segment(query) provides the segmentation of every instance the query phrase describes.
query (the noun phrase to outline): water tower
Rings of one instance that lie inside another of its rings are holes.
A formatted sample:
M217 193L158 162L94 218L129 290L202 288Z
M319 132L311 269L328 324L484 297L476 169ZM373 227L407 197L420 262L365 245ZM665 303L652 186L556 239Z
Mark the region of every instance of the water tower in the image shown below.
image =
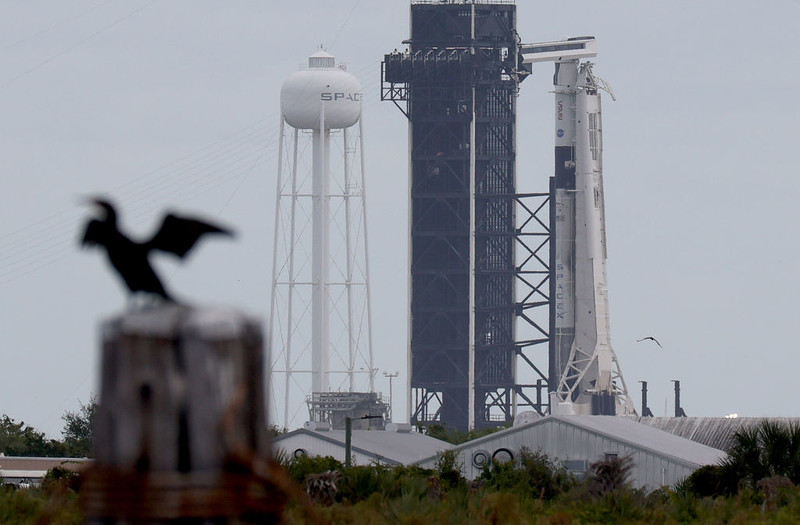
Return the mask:
M286 427L296 426L304 420L304 404L308 404L310 421L337 425L348 410L358 406L361 413L380 411L381 399L374 392L374 371L372 355L364 181L363 137L361 121L361 85L355 77L336 65L334 57L322 50L309 57L308 65L285 80L281 90L281 120L272 282L270 379L273 422Z

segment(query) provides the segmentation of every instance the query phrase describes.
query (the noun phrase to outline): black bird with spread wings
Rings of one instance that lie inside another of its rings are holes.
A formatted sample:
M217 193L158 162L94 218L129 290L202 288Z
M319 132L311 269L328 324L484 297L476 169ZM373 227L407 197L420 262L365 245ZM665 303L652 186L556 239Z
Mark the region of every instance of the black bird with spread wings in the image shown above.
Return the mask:
M118 228L116 211L110 202L99 198L89 200L103 212L103 217L88 220L81 242L82 246L102 246L106 251L110 262L132 293L141 292L155 295L169 301L175 301L166 291L162 283L150 264L148 257L151 251L158 250L174 254L181 258L186 256L203 234L220 234L232 236L232 231L195 219L178 217L170 213L166 215L159 229L152 238L144 242L135 242L122 233Z
M638 339L637 342L641 342L646 340L650 340L654 342L661 348L663 348L661 344L658 340L651 336L647 336L640 339Z

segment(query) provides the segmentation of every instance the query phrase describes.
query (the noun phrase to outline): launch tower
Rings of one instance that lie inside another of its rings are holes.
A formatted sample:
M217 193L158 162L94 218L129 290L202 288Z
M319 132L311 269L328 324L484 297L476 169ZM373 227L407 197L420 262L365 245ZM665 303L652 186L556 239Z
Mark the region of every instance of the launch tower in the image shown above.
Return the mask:
M516 125L515 112L518 83L527 75L519 67L516 7L512 1L453 0L447 1L411 0L411 33L407 51L386 54L382 74L382 99L395 102L409 120L410 160L410 283L409 392L412 423L438 423L462 429L511 423L519 403L543 411L542 393L547 379L541 374L538 386L518 384L518 362L532 364L517 341L515 323L529 305L516 301L516 287L522 282L536 291L522 294L531 304L544 288L520 278L515 246L521 241L516 215L517 201L515 170ZM541 330L543 343L547 341L546 330Z

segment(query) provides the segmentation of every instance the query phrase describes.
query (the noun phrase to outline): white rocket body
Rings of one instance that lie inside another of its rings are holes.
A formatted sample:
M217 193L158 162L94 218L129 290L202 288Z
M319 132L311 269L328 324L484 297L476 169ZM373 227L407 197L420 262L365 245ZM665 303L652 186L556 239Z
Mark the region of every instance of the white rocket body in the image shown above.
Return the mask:
M621 415L635 412L610 341L608 293L606 274L606 239L602 171L602 136L600 96L598 88L609 90L603 81L592 74L591 63L578 61L597 56L597 42L591 35L558 41L522 45L520 51L525 65L553 61L556 67L554 81L555 103L555 167L550 206L554 207L551 243L552 265L550 385L550 410L552 414Z
M555 89L555 179L553 200L555 225L551 248L556 252L553 260L554 294L551 298L553 302L554 330L552 334L554 358L551 365L560 372L566 369L575 336L575 143L575 126L576 92L578 60L571 60L556 64L556 71L554 79Z
M551 399L551 413L563 414L621 415L633 412L633 405L628 395L610 339L608 291L606 273L606 241L602 163L602 136L600 95L589 62L579 66L577 60L558 63L556 76L557 160L565 156L558 153L558 148L568 147L570 133L574 133L574 190L571 182L556 184L555 199L557 223L555 241L556 310L555 337L558 365L562 375ZM574 120L570 123L559 122L558 118L561 108L566 112L568 103ZM570 350L565 358L567 343Z

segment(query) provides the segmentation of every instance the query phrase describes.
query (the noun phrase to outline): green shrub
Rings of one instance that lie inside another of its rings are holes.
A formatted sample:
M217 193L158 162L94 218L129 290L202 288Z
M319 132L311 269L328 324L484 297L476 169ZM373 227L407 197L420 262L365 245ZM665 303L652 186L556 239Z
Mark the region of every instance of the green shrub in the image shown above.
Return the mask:
M4 525L32 525L37 524L79 525L85 523L78 505L77 494L73 491L64 489L48 493L39 489L15 489L5 486L0 488L0 522Z
M67 490L78 491L80 483L80 473L61 467L55 467L46 472L42 481L41 488L45 493L49 493L61 490Z
M389 498L397 497L401 491L398 482L398 473L394 469L379 465L370 466L356 466L343 470L343 477L337 485L337 500L353 504L366 499L377 492Z
M44 499L36 496L34 491L24 490L16 490L5 488L0 491L0 523L7 525L11 525L32 523L44 505Z
M736 493L738 488L738 481L737 477L731 468L720 465L707 465L697 469L685 480L680 485L680 489L687 491L698 497L714 497L726 495L732 495Z
M633 466L632 457L628 456L619 457L615 456L591 464L590 469L589 476L587 480L590 494L597 497L604 497L611 494L625 490L630 488L630 474Z
M534 498L549 500L575 486L575 480L569 475L564 467L541 452L532 452L524 446L519 453L519 458L517 462L493 463L485 468L479 479L485 482L486 488L502 491L515 492Z
M459 486L466 486L466 481L463 475L464 470L463 465L459 462L457 452L453 450L449 450L441 453L435 462L434 475L439 479L442 489L449 490Z
M474 429L468 432L462 431L457 429L449 428L439 424L431 424L426 426L420 426L419 430L423 430L429 436L456 445L488 435L509 427L507 426L501 426L478 429Z
M302 484L308 474L313 474L325 472L331 470L344 471L344 465L331 456L312 456L302 455L291 459L284 465L291 478L297 482Z
M17 488L12 485L0 485L0 521L3 525L44 524L75 525L83 524L84 520L79 507L76 489L78 485L79 475L69 470L58 467L47 472L40 488Z

